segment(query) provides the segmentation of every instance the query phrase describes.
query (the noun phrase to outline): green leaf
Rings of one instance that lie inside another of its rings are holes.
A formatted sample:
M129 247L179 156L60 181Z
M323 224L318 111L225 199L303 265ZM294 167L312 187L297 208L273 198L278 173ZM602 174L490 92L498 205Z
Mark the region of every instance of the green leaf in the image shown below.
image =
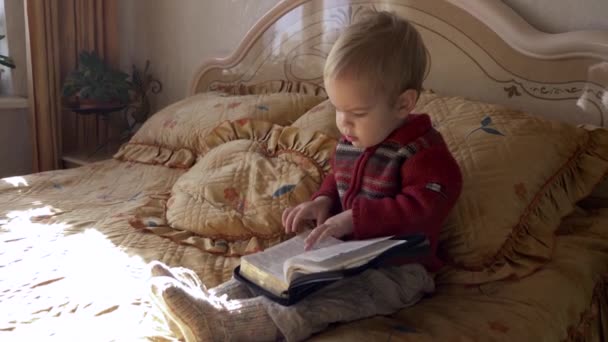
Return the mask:
M10 68L15 68L15 66L14 62L10 57L2 55L0 55L0 64Z
M78 90L79 88L73 85L64 85L62 94L63 94L64 97L68 97L73 95L78 92Z
M486 127L483 127L481 128L484 132L496 135L499 135L504 136L504 134L495 129Z
M287 184L289 185L284 185L280 187L273 193L272 197L275 198L280 197L285 194L290 192L297 186L293 184Z
M492 121L491 117L487 116L486 116L482 119L481 124L484 127L489 125L493 122Z
M111 69L95 51L82 51L79 55L79 65L76 71L71 72L64 82L64 93L75 92L79 92L81 97L93 99L101 101L109 101L118 100L127 103L129 100L131 85L129 81L129 75L119 70Z
M86 86L81 89L80 89L79 93L79 97L84 98L82 99L87 99L91 98L92 93L92 89L90 87Z

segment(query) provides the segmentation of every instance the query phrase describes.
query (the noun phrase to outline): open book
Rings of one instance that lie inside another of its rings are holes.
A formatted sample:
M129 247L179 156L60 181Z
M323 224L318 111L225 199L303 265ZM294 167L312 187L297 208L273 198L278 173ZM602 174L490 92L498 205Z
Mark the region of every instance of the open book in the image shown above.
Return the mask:
M297 302L301 298L325 285L351 275L359 273L370 267L375 267L381 264L386 259L396 257L415 257L424 255L429 252L429 242L424 236L418 235L398 238L394 237L385 237L365 240L345 241L330 237L318 243L313 250L305 251L304 246L306 237L309 232L305 232L264 251L242 257L240 266L236 268L234 273L236 278L249 284L254 290L280 303L287 305Z

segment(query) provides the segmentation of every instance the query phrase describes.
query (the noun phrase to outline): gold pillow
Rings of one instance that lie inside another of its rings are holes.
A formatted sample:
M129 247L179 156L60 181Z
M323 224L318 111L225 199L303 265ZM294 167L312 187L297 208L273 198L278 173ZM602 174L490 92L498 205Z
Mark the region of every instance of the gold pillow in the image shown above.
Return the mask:
M189 232L177 238L183 242L197 246L205 251L233 256L238 256L261 250L282 240L285 236L281 221L283 210L307 200L317 190L330 167L328 160L335 147L335 140L318 132L304 131L294 127L283 127L264 121L243 119L224 123L213 130L202 142L203 155L191 169L179 178L173 187L171 196L166 205L166 223L174 229ZM164 229L149 229L176 239L177 235Z
M163 109L148 119L127 144L123 145L114 157L118 159L153 164L159 164L171 167L188 168L195 162L196 157L201 151L205 138L212 129L223 121L247 118L265 120L280 125L289 125L308 110L324 100L322 96L288 93L232 96L222 93L203 93L186 98Z
M608 174L599 182L590 195L584 198L576 204L579 206L586 209L593 209L608 208Z
M551 259L554 243L554 233L563 217L573 211L576 202L589 194L608 170L608 131L601 129L591 131L563 123L545 120L499 106L471 101L458 97L443 97L424 92L415 111L430 113L435 127L441 132L463 172L463 192L442 229L440 250L448 264L439 277L438 281L473 284L528 275Z
M304 114L293 123L292 126L303 129L322 132L336 139L340 138L341 134L336 125L336 112L335 108L329 99L314 107Z

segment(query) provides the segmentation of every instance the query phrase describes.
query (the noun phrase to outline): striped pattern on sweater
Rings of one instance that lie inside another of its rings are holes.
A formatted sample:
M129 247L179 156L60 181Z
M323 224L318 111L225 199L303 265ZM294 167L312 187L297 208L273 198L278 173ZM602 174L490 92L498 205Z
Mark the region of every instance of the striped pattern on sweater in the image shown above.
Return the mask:
M408 144L404 145L391 141L385 141L377 147L364 166L361 184L352 184L355 176L357 162L366 149L356 147L346 140L341 139L337 145L334 162L334 174L342 208L349 209L353 203L345 203L347 191L353 186L359 191L349 198L354 199L358 194L371 199L376 199L386 197L394 197L401 189L401 168L403 163L417 153L444 140L435 129L431 128L427 133Z

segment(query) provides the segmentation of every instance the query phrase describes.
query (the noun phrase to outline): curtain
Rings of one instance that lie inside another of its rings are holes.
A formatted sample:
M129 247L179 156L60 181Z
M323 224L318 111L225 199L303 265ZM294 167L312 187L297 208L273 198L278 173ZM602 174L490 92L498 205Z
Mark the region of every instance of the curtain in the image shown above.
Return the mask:
M78 55L83 50L90 51L94 50L109 64L114 67L118 67L118 41L116 0L25 0L27 57L29 66L28 79L28 92L33 152L33 170L37 172L59 168L62 154L66 152L90 148L106 138L101 135L105 132L104 121L100 122L96 117L81 117L71 111L63 109L61 103L61 85L66 76L77 67Z

